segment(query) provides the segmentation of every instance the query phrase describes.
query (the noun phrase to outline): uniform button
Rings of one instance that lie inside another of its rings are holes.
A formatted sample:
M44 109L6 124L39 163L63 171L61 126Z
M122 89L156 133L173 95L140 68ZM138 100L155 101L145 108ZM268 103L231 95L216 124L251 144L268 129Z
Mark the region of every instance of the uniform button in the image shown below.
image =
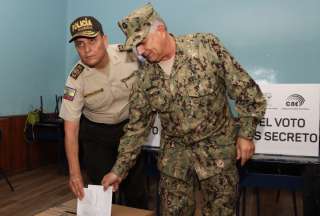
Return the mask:
M220 159L216 160L216 163L217 167L222 168L224 168L224 161Z

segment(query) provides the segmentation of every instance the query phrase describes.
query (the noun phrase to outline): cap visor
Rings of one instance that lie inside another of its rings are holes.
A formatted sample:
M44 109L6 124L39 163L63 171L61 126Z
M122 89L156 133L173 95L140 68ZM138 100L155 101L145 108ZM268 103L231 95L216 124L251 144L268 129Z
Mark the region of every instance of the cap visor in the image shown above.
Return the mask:
M139 32L137 32L131 35L126 41L124 45L124 49L127 50L131 50L137 46L139 44L147 37L149 30L150 29L146 28Z
M76 39L77 38L83 37L84 38L93 38L97 36L99 32L95 32L94 34L88 34L82 33L76 34L69 40L69 44L70 43Z

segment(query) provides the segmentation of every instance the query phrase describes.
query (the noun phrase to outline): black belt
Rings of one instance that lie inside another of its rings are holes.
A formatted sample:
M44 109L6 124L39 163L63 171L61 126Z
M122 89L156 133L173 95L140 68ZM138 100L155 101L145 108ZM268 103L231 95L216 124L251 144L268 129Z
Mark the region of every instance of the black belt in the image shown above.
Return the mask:
M127 119L119 123L113 124L100 123L94 122L90 120L83 115L81 117L81 121L84 121L86 124L95 126L100 127L118 127L122 125L127 124L129 121L129 119Z

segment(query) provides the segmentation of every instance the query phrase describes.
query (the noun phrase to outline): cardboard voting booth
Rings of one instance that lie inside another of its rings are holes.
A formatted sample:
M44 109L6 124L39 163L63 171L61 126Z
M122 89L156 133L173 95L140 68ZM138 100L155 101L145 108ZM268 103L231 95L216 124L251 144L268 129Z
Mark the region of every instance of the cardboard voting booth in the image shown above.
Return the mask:
M36 216L62 216L60 215L69 216L76 215L76 199L74 199L66 202L56 207L51 208L47 210L35 215ZM112 204L111 216L155 216L155 213L152 211L139 209L118 205Z
M267 100L267 109L264 117L259 124L254 138L256 146L256 153L261 154L289 155L292 156L304 156L319 157L319 128L320 96L320 84L269 84L267 85L259 85Z
M259 124L254 139L256 146L256 154L285 155L289 156L318 157L319 155L319 143L320 99L320 84L264 84L260 86L267 100L267 109L264 117ZM150 148L159 148L160 144L161 128L161 123L158 115L150 132L148 140L145 146Z

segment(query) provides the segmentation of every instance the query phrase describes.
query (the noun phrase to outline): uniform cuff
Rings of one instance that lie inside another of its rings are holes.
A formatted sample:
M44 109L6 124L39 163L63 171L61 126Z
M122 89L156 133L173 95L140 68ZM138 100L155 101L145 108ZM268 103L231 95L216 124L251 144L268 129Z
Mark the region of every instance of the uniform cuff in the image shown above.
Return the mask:
M259 121L255 118L240 118L240 127L239 131L238 136L242 137L246 139L252 140L255 134L256 129L258 122Z
M118 176L119 177L124 178L122 177L126 176L127 171L127 167L123 165L121 165L121 162L117 161L113 167L111 171L112 172Z

